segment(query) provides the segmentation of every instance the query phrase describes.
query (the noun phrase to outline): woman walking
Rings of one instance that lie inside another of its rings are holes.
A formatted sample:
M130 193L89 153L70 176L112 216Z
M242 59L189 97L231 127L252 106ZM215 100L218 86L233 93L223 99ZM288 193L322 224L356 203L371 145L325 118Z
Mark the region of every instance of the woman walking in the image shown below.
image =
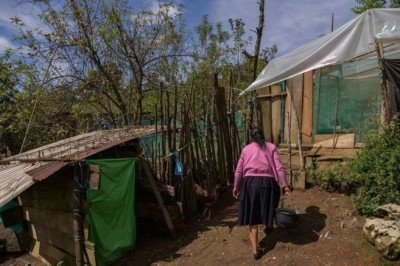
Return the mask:
M266 232L272 230L273 226L273 220L275 216L275 210L278 206L281 192L280 187L277 181L279 181L283 187L283 194L290 195L291 191L287 181L285 171L280 160L276 147L273 143L266 142L262 131L258 128L254 128L250 135L252 142L243 148L235 173L235 179L233 193L234 197L239 199L239 216L238 221L239 225L249 225L249 235L254 255L254 259L258 260L261 256L261 251L258 242L258 225L265 225Z

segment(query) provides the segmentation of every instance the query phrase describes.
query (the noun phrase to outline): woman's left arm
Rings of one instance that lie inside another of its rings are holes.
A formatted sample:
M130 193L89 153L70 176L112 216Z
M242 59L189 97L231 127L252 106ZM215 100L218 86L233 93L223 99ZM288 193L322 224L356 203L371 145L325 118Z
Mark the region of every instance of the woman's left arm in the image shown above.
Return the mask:
M272 155L276 169L278 177L279 182L285 187L289 188L285 170L280 159L280 158L279 154L275 145L274 146L272 151Z

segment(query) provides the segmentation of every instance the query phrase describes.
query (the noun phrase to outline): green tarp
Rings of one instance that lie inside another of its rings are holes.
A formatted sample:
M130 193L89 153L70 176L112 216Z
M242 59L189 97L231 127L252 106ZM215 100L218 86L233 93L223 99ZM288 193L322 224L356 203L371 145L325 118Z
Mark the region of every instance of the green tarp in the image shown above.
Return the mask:
M87 200L90 206L88 210L88 215L90 226L90 239L95 245L96 255L99 265L108 265L118 260L134 247L136 239L135 197L135 158L124 158L122 159L101 159L85 160L90 165L99 165L101 174L99 190L93 190L89 189L87 195Z

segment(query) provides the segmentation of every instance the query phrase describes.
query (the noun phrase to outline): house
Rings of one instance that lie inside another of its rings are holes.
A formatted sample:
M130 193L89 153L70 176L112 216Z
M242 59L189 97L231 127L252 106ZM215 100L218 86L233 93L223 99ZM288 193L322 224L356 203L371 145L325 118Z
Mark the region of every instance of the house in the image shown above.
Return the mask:
M366 131L379 127L380 123L387 124L400 109L400 70L398 66L400 57L400 9L370 9L336 30L270 62L254 82L245 90L241 94L256 90L259 109L259 117L267 139L277 144L303 145L312 147L353 148L361 142Z
M143 223L151 226L152 230L169 231L173 237L183 227L184 218L174 196L174 191L172 187L156 182L147 161L141 158L140 138L156 133L156 126L142 126L92 132L79 135L4 159L0 163L0 207L12 201L15 206L0 214L6 227L22 223L25 232L16 232L21 250L26 250L46 263L54 265L62 262L67 265L102 264L114 262L134 247L137 233L136 227Z

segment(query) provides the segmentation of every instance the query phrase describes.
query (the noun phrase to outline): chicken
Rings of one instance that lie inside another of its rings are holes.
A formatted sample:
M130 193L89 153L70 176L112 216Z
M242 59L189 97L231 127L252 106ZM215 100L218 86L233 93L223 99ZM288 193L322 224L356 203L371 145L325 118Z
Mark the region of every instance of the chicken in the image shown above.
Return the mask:
M221 186L217 186L213 188L207 190L202 188L197 184L194 184L194 187L195 195L198 200L201 204L205 206L205 208L202 214L202 217L207 219L205 220L210 220L211 216L211 208L215 202L217 202L219 198L219 187Z

